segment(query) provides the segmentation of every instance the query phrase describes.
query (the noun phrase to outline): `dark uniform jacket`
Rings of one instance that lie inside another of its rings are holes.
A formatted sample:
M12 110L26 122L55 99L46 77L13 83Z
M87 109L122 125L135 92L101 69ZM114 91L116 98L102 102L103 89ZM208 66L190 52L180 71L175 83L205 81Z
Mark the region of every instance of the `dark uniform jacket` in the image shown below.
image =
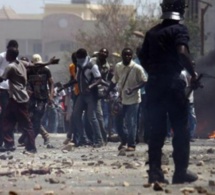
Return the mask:
M177 45L185 45L189 49L188 44L189 40L189 36L187 28L183 25L169 20L164 20L163 23L157 25L147 32L142 48L139 54L139 58L143 66L149 75L171 75L180 74L183 67L180 63L180 60L177 51Z

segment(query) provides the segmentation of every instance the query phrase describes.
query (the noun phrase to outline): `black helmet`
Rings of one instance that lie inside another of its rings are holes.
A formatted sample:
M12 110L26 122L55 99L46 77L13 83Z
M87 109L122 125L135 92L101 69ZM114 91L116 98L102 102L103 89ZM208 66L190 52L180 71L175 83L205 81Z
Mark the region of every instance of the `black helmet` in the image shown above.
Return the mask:
M184 19L183 14L184 16L186 5L185 0L163 0L163 3L161 3L162 13L161 19L165 19L180 20Z

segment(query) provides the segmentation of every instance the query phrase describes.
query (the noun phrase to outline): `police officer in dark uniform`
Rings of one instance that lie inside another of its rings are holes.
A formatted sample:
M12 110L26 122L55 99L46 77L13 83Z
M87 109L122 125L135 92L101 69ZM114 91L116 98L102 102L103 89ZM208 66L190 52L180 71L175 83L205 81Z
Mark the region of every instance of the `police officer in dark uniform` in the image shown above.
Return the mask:
M196 87L198 83L194 69L189 56L189 48L188 44L189 40L189 34L186 27L178 22L183 19L183 15L185 11L185 0L164 0L161 5L163 22L150 29L146 34L145 39L139 54L139 58L143 66L148 73L148 82L146 86L147 108L149 113L150 129L150 134L148 146L149 162L149 183L160 182L168 183L162 172L161 163L162 149L167 132L167 115L169 118L174 132L173 143L173 157L175 165L175 171L173 177L172 183L178 183L193 182L197 180L197 175L188 170L190 147L190 135L187 127L188 113L188 100L185 94L185 82L180 77L180 73L184 68L188 71L192 78L192 85Z

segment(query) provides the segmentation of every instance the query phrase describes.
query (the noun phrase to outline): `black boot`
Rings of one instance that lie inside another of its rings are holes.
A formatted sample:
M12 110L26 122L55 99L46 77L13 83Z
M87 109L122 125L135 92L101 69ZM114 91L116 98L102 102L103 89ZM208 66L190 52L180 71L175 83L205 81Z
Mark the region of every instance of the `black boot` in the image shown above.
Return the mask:
M169 183L167 179L166 180L163 173L161 169L155 169L147 171L148 173L148 183L153 183L157 182L162 183L169 184Z
M148 152L149 156L149 160L148 183L153 183L157 182L164 183L168 184L169 182L164 177L164 175L161 168L161 164L162 150L160 146L163 145L164 141L164 138L159 140L158 142L155 141L158 141L151 138L150 139L149 144L149 148Z
M173 176L173 178L172 183L175 184L179 184L188 183L195 182L198 178L197 174L194 173L188 170L184 169L185 170L176 170Z

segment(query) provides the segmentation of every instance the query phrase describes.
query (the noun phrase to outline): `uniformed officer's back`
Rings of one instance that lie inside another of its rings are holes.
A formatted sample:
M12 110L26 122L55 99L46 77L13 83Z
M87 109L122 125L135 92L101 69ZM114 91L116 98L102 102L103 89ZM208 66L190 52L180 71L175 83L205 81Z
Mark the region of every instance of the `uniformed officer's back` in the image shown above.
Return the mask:
M188 71L192 78L193 83L197 81L196 75L192 65L192 61L189 56L189 48L188 44L189 40L189 35L186 26L179 23L183 18L185 6L185 0L164 0L161 5L163 14L162 15L163 22L154 27L147 32L139 57L142 65L148 73L148 81L146 85L146 97L147 101L146 106L149 117L150 129L149 141L148 142L149 148L148 152L149 156L149 160L148 183L160 182L165 183L169 182L164 177L161 166L162 149L167 132L167 120L169 120L174 133L173 140L173 158L175 166L175 170L172 181L174 184L179 183L193 182L197 180L197 175L189 171L188 171L190 148L189 142L190 138L189 132L187 128L188 114L188 100L185 94L185 82L180 77L181 72L184 68Z
M181 44L188 46L189 36L188 32L187 27L181 24L177 21L167 19L161 23L157 25L147 32L145 40L145 44L148 44L143 46L142 51L143 55L141 54L139 55L143 56L143 63L147 65L147 70L149 74L163 74L167 75L180 74L183 68L179 62L179 57L177 49L177 46ZM148 49L146 49L147 45L149 45Z

